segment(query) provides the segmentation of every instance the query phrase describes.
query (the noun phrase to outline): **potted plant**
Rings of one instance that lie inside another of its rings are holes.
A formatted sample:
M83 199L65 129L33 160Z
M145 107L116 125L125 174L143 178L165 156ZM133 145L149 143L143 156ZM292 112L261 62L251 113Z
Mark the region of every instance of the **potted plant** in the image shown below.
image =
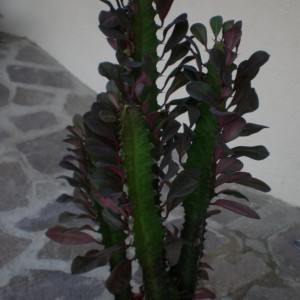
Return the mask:
M239 146L230 148L228 143L241 136L249 136L267 127L245 121L244 115L257 109L259 104L257 95L250 83L270 57L264 50L256 52L238 65L235 64L242 33L242 21L224 21L220 15L211 18L210 23L213 39L212 46L206 27L199 22L189 27L187 14L182 14L167 25L163 24L174 0L146 0L118 1L101 0L109 6L107 11L101 11L99 18L101 30L116 53L117 63L104 62L99 65L99 73L108 79L106 92L100 93L89 111L83 115L74 116L72 125L67 127L69 134L65 141L71 145L69 152L61 161L61 166L73 172L73 177L63 176L75 190L73 195L62 194L58 199L59 203L72 202L84 211L78 215L64 213L60 218L88 219L88 225L70 228L60 225L50 228L46 233L52 240L68 245L93 243L94 247L82 256L75 257L72 264L72 273L80 274L109 263L110 272L105 285L117 300L142 299L152 300L169 299L197 299L214 298L215 294L199 284L200 280L209 278L206 269L210 267L202 260L207 218L219 213L221 207L251 218L259 219L258 214L241 202L246 198L241 192L228 188L222 188L224 183L236 183L266 192L270 189L265 183L242 170L243 164L238 158L244 156L258 160L266 158L269 154L264 146ZM143 282L131 287L134 262L138 265ZM171 215L177 207L183 208L182 226L172 220ZM187 97L176 99L173 94L181 87L186 87ZM166 77L163 87L158 88L156 82L162 74ZM163 70L158 70L157 63L165 59ZM177 119L186 113L188 121L184 123ZM201 57L204 51L208 54L207 62ZM158 53L158 46L164 44L162 53ZM158 14L160 25L154 20ZM163 93L163 101L157 101Z

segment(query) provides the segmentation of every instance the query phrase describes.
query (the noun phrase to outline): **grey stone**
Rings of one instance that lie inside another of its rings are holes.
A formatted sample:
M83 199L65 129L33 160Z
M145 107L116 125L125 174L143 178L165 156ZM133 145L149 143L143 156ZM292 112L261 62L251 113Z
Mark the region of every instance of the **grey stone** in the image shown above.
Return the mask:
M278 300L293 300L300 299L300 288L275 287L273 286L271 287L255 286L251 288L250 288L246 295L243 299L246 300L251 300L255 299L260 300L271 300L269 299Z
M262 277L271 270L262 259L258 257L253 252L239 253L220 256L213 260L208 262L213 269L218 271L216 272L211 271L210 276L210 283L214 292L219 296L226 296L232 292Z
M55 202L49 203L37 213L34 213L34 217L27 217L20 220L16 225L19 228L28 231L35 231L44 230L57 224L58 222L58 218L60 214L66 211L74 213L81 212L71 203L67 204L63 204ZM77 226L83 222L79 220L77 222Z
M48 127L48 128L58 123L55 117L52 113L45 111L40 111L42 112L31 113L24 115L11 118L11 120L18 129L24 132L26 132L32 130L43 129Z
M5 105L8 104L9 95L10 93L9 94L9 89L4 85L0 83L0 107Z
M276 269L279 273L280 276L291 280L296 280L299 284L300 264L300 251L295 248L293 244L295 240L300 238L300 222L282 232L275 234L271 237L270 237L268 241L270 249L270 253L271 253L277 265Z
M15 208L27 205L28 201L26 197L29 187L29 182L26 176L19 163L15 162L4 162L0 164L1 173L0 174L0 188L1 194L0 207L0 211L4 211L11 210Z
M31 270L27 276L16 276L11 279L8 285L0 289L1 300L10 300L14 299L23 300L69 300L106 300L101 297L102 292L103 294L104 287L103 283L98 280L81 276L76 276L57 271L35 270Z
M30 62L45 65L51 65L56 64L55 60L46 53L43 51L38 47L31 44L30 45L26 45L22 48L19 51L16 57L16 60L27 62Z
M268 250L264 244L260 240L254 239L246 239L245 242L245 246L250 248L254 251L260 253L267 253L268 251Z
M4 59L5 57L5 55L4 54L0 53L0 59Z
M55 98L55 94L48 92L38 90L30 89L19 87L17 87L15 96L13 100L14 103L21 105L29 106L33 106L39 104L46 104L50 102Z
M96 94L94 95L85 95L69 94L66 101L65 105L65 109L69 115L73 116L74 115L77 113L83 114L85 112L90 109L90 107L92 104L96 99Z
M31 240L13 236L6 233L1 230L0 231L0 242L1 240L0 247L0 267L2 267L12 259L19 255L31 242Z
M88 251L92 249L95 249L95 245L94 247L90 245L73 245L71 246L59 244L51 241L49 241L38 253L37 257L40 259L58 259L68 261L75 258L75 257L79 255L83 255Z
M59 163L61 159L66 153L66 145L61 141L66 138L66 131L60 131L51 134L36 138L32 140L19 143L17 146L18 150L22 152L27 158L32 167L36 170L43 173L51 174L59 172L62 173L63 169L59 167Z
M11 81L20 83L29 84L33 84L43 86L49 86L59 88L73 88L73 82L68 72L62 71L52 71L48 70L22 66L15 65L11 65L6 68Z

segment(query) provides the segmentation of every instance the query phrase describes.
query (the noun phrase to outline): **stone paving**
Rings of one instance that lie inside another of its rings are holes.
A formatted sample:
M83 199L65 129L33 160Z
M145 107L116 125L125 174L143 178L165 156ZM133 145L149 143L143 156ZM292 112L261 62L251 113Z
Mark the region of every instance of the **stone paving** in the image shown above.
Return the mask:
M44 51L26 39L10 37L6 43L0 45L0 187L1 194L0 207L0 300L75 300L79 299L92 300L108 300L112 298L104 288L103 280L107 277L107 268L98 269L84 275L76 276L70 275L70 264L73 257L88 250L83 246L62 246L48 240L44 233L47 228L57 223L59 213L74 208L54 202L58 195L70 191L66 183L54 178L65 172L57 166L65 151L65 146L62 141L66 134L65 127L69 124L74 113L86 111L95 98L95 93L80 82ZM215 271L209 271L210 281L206 285L217 293L218 299L227 300L277 300L300 300L300 251L294 247L293 242L296 238L300 238L300 208L293 207L281 201L249 189L243 189L249 198L251 204L261 216L261 220L250 220L229 212L225 212L212 218L208 223L206 259Z

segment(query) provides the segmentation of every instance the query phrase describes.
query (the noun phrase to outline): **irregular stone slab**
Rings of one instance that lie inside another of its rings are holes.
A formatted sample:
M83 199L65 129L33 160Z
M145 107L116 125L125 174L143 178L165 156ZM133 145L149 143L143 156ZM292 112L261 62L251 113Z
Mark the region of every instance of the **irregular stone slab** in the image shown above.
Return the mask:
M64 212L67 211L74 213L81 212L75 206L75 205L71 203L67 204L62 204L57 202L53 202L48 204L38 213L33 217L28 217L24 218L17 223L16 226L21 229L28 231L38 231L47 229L52 226L57 225L59 215ZM77 220L77 226L83 222L82 220ZM87 222L83 223L86 224Z
M17 87L15 96L13 100L14 103L21 105L29 106L33 106L39 104L46 104L50 102L55 98L55 94L48 92L38 90L30 89L19 87Z
M289 205L280 201L272 201L271 203L263 207L262 209L257 211L262 219L258 220L254 220L246 218L239 219L231 224L230 225L230 229L239 231L247 237L256 239L258 238L265 239L277 232L293 224L300 219L300 209Z
M0 231L0 242L1 240L0 247L0 268L2 267L12 259L19 255L31 242L31 240L13 236L6 233L1 230Z
M21 61L28 62L45 65L52 65L57 64L55 60L45 52L36 46L35 46L31 44L20 49L15 59Z
M210 279L209 283L212 285L212 290L216 293L218 297L226 296L245 285L249 284L253 281L262 277L271 270L262 259L258 257L252 252L245 253L239 253L226 255L221 257L221 256L218 257L211 262L208 262L215 271L210 272Z
M68 73L64 71L52 71L48 70L22 66L11 65L6 68L11 81L16 82L28 84L33 84L43 86L49 86L59 88L72 88L73 84L72 80Z
M65 105L65 109L70 116L72 116L76 114L80 114L82 115L87 111L89 110L92 104L96 99L96 94L94 95L85 95L69 94L66 101Z
M77 256L79 256L83 255L87 252L92 249L96 249L100 250L98 246L88 245L73 245L71 246L59 244L51 241L49 241L38 253L37 257L40 259L58 259L62 260L69 261L73 259Z
M262 241L255 239L246 239L245 242L245 246L250 248L254 251L260 253L267 253L268 251L268 250L265 245L264 245Z
M89 278L82 276L75 276L59 271L33 270L26 276L16 276L12 278L7 286L0 289L1 300L10 300L14 299L23 300L77 300L81 299L88 300L104 300L101 296L104 289L104 284L93 278Z
M0 211L4 211L11 210L18 207L25 206L29 203L26 197L29 187L29 183L27 178L19 163L15 162L4 162L0 164L0 186L1 196L0 207Z
M67 131L65 131L60 131L45 136L39 137L29 141L22 142L17 145L18 150L22 152L27 158L29 162L34 169L43 173L51 174L59 172L63 174L63 169L59 167L59 163L62 158L66 153L66 145L61 141L66 138Z
M8 104L9 96L10 92L9 94L9 89L4 85L0 83L0 107L5 105Z
M264 300L276 299L285 300L300 299L300 288L294 288L288 287L290 288L282 287L273 287L253 286L247 293L244 299L245 300L251 300L255 299Z
M32 130L42 129L53 126L53 125L57 124L57 121L55 117L52 113L46 111L42 111L40 112L27 114L22 116L19 116L11 118L11 120L18 129L24 132L26 132Z
M268 239L270 251L277 265L276 270L279 272L280 276L289 279L293 281L294 280L299 283L300 265L300 251L295 248L293 244L295 240L300 238L300 223L298 223L284 231L274 235ZM277 222L281 222L278 219Z

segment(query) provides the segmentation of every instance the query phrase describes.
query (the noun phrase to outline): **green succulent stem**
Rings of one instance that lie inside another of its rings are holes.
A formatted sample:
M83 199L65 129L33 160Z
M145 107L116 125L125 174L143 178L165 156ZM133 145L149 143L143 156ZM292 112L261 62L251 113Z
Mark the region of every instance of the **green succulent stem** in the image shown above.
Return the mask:
M152 83L151 87L145 88L145 95L148 94L149 96L149 109L151 113L158 110L157 98L159 91L156 85L156 81L159 76L156 66L159 60L157 53L157 49L159 42L156 34L158 27L155 21L156 12L153 7L153 0L135 0L134 3L136 7L136 14L133 15L133 36L132 41L134 46L134 50L133 57L135 61L140 61L145 63L146 67L146 71L150 77ZM139 76L138 71L135 71L135 77ZM147 62L148 59L151 62Z
M189 295L194 295L197 279L197 272L199 259L203 254L203 246L208 206L212 196L213 188L214 157L216 144L216 139L218 127L216 117L211 113L207 104L201 102L200 107L201 115L196 125L193 143L188 153L188 159L186 163L186 168L197 168L200 172L200 179L195 191L184 200L183 205L185 212L185 221L182 233L182 237L184 241L179 261L177 268L176 266L180 292Z
M136 254L143 271L144 284L148 300L160 300L167 299L170 294L168 290L168 279L163 258L163 244L164 232L161 224L162 222L160 215L160 208L155 205L156 192L153 187L153 183L155 176L152 169L155 162L152 157L151 152L153 147L149 140L147 126L143 117L137 107L126 107L124 113L122 134L121 135L123 143L124 161L126 172L126 180L129 200L133 205L133 221L134 243Z

